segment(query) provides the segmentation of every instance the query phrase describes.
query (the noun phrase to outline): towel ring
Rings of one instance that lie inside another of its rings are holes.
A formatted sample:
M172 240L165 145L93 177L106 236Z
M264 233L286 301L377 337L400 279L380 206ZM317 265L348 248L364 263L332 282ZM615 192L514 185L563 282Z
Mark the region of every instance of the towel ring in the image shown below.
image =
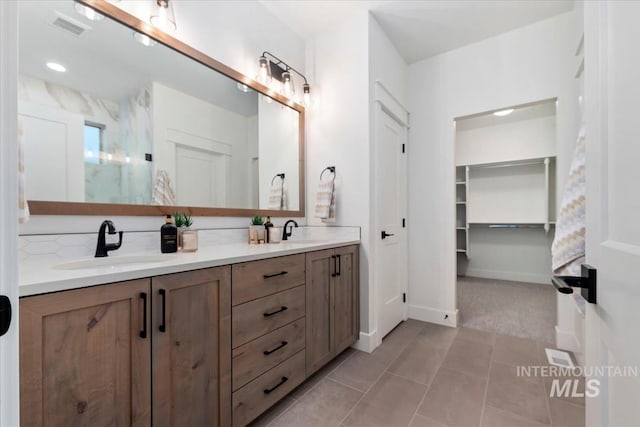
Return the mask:
M335 180L336 174L336 167L334 166L328 166L321 172L320 179L321 181L325 172L328 171L331 173L335 174L334 175L333 179Z
M274 180L278 177L280 177L284 182L285 177L285 173L279 173L281 174L277 174L272 178L271 185L273 185Z

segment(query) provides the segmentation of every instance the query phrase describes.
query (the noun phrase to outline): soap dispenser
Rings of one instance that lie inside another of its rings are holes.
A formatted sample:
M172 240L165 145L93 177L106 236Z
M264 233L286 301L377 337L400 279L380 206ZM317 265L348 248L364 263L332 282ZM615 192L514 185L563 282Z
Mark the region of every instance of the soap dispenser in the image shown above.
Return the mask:
M161 253L173 253L177 252L178 248L178 232L177 228L173 223L171 214L166 216L165 224L161 228L160 232L161 236Z

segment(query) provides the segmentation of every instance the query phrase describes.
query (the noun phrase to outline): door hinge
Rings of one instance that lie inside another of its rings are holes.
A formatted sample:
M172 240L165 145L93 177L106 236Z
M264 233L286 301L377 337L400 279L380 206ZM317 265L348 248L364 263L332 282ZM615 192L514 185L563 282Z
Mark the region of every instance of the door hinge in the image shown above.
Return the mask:
M402 147L402 153L405 153L405 145L403 142Z
M403 293L403 303L406 303L406 293Z
M405 228L406 226L406 220L404 217L402 220L402 227Z

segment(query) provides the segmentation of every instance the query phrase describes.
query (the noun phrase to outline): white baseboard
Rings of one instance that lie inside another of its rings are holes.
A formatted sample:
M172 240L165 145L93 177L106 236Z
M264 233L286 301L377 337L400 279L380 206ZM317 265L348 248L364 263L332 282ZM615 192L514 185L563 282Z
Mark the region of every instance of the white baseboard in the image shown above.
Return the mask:
M582 346L577 338L574 333L567 331L560 330L556 324L555 329L555 337L556 347L560 349L565 350L571 351L575 353L582 353Z
M453 327L457 327L458 321L458 310L451 311L442 310L428 307L412 305L408 305L408 317L412 319Z
M544 274L526 273L506 271L492 270L477 269L469 268L464 275L473 277L504 280L545 284L551 284L551 276L548 274Z
M377 338L378 340L377 333L377 329L369 333L360 332L358 341L352 345L352 348L369 353L371 353L378 345Z

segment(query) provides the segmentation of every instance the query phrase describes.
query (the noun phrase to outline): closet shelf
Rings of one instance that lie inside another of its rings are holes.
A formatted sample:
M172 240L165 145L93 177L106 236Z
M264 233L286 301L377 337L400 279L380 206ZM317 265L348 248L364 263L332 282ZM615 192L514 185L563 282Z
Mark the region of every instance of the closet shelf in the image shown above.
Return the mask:
M459 253L465 253L466 255L467 251L464 249L456 249L456 252Z
M455 185L466 185L466 181L459 181L455 183L457 184Z
M542 222L470 222L469 227L484 228L540 228L544 228L547 223ZM555 223L548 223L551 226L555 226Z
M466 205L466 202L464 201L456 201L456 205Z
M456 227L456 230L466 230L466 227Z

